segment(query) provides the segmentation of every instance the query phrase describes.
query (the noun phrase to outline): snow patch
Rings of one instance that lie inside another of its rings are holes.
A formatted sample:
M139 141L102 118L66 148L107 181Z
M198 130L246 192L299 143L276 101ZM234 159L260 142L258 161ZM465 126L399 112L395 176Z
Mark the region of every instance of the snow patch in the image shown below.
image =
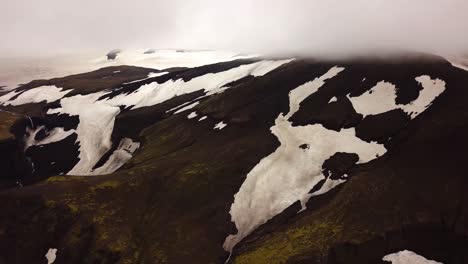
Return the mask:
M175 114L180 113L193 108L201 102L197 101L195 102L190 104L179 109L175 112L173 113Z
M207 117L208 116L203 116L197 121L202 121L206 119Z
M337 97L335 96L331 98L328 103L336 102L337 101Z
M383 81L379 82L371 89L360 96L356 97L351 97L348 95L349 100L351 101L356 112L363 114L364 116L381 114L396 109L400 109L409 114L412 119L421 114L424 110L430 106L434 99L438 97L445 89L445 81L438 79L432 79L430 76L423 75L415 78L415 79L423 88L420 92L418 98L411 103L402 105L396 104L396 87L391 83Z
M63 88L59 88L53 85L51 86L43 86L31 89L22 92L13 91L1 97L0 98L0 103L7 105L11 105L15 106L30 103L39 103L45 101L48 103L53 102L62 98L73 90L67 90L63 91ZM19 96L13 100L10 99L21 92Z
M129 138L123 138L120 142L118 147L109 158L105 164L88 174L91 175L101 175L108 174L112 173L116 171L132 158L133 153L140 147L140 142L135 142Z
M45 126L40 126L35 128L26 127L26 132L24 136L24 151L26 151L29 147L34 146L40 146L60 141L66 138L77 131L71 130L65 131L64 128L58 127L54 128L50 131L46 130ZM45 130L46 138L39 140L35 140L36 136L41 130Z
M162 72L156 73L152 72L148 74L147 78L143 78L143 79L136 80L129 82L123 83L125 84L129 84L138 82L146 80L152 78L164 75L168 73L169 72Z
M216 129L221 130L227 126L227 124L222 121L218 123L214 126L213 130L214 128L214 130Z
M417 254L411 251L405 250L403 251L402 251L384 256L382 260L390 262L393 264L442 264L444 263L433 261L434 260L429 260L424 257Z
M187 117L189 119L190 119L194 118L198 116L198 114L194 111L195 112L191 112Z
M257 57L254 55L239 55L233 52L223 51L211 51L207 50L201 51L191 51L179 52L175 50L157 50L153 53L145 53L146 50L142 49L134 49L130 50L122 50L114 60L108 60L106 55L103 55L92 61L98 68L110 66L124 65L128 65L158 69L164 69L176 67L196 67L220 62Z
M272 71L280 66L284 64L286 64L296 59L293 58L291 59L274 61L271 63L267 64L263 64L258 67L253 71L252 71L251 75L256 77L265 75L266 74Z
M54 248L50 248L46 254L45 253L45 257L47 260L47 264L53 264L56 259L56 254L58 250Z

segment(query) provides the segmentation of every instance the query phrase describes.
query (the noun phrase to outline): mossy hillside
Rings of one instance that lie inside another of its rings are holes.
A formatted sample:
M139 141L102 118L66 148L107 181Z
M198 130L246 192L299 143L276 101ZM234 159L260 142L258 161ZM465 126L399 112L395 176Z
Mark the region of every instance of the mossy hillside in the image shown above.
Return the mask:
M19 116L6 112L0 111L0 142L3 140L10 138L14 137L13 136L10 132L10 128L19 117Z

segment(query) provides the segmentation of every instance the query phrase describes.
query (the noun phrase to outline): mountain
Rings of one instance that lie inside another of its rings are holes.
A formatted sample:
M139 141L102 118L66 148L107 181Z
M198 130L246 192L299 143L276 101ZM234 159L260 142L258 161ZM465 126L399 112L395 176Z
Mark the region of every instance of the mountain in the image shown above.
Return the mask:
M467 149L468 113L468 73L440 57L423 54L412 54L397 59L363 58L330 61L302 58L266 58L243 56L195 66L180 66L173 64L166 68L131 66L112 66L85 73L47 80L32 81L0 95L0 165L2 169L0 200L0 263L47 263L48 258L57 263L254 263L382 263L396 252L414 252L428 259L444 263L468 263L468 196L468 180L464 169L468 163Z

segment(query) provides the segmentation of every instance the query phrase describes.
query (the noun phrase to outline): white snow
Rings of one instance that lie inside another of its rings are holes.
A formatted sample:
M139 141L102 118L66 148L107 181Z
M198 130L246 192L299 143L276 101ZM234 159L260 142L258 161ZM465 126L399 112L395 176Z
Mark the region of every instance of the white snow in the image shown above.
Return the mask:
M115 70L117 71L113 71L113 75L114 74L122 72L119 70Z
M64 97L67 94L73 90L67 90L63 91L62 89L53 85L51 86L43 86L27 90L21 93L18 97L11 101L11 98L20 92L12 91L4 96L0 97L0 103L6 105L11 105L15 106L30 103L38 103L44 101L48 103L53 102Z
M80 145L79 161L67 175L87 175L91 173L92 169L104 154L112 147L111 136L113 130L115 118L120 112L119 107L97 102L95 101L103 94L99 93L85 95L78 95L71 97L65 98L61 100L61 108L50 109L47 114L59 113L63 113L79 117L80 122L77 127L76 132L78 136L77 140Z
M108 60L105 52L101 53L102 55L92 62L101 67L120 65L131 65L135 66L159 69L165 69L175 67L196 67L221 62L255 57L255 55L239 55L233 52L223 51L212 51L208 50L200 51L193 51L179 52L175 50L156 50L154 53L146 54L144 49L135 49L131 50L122 50L114 60Z
M203 116L197 121L202 121L206 119L207 117L208 116Z
M153 72L151 72L148 74L148 78L152 78L161 76L166 74L169 72L161 72L157 73Z
M299 110L300 104L303 100L315 92L329 79L335 76L345 68L333 67L325 74L296 88L289 93L290 111L285 115L281 113L275 121L275 125L271 129L272 133L277 137L281 145L271 154L260 161L248 174L244 182L236 195L230 211L231 217L237 228L238 233L227 237L223 246L227 251L231 251L236 244L258 227L297 201L300 201L303 208L311 196L326 192L345 181L327 179L321 189L312 194L308 193L317 183L326 178L322 172L322 165L324 161L337 152L357 153L359 157L359 163L365 163L386 152L385 146L374 143L368 143L356 137L354 128L344 129L338 132L326 129L322 125L294 126L288 119ZM300 148L299 146L306 143L311 147L305 150Z
M384 256L382 260L390 262L393 264L442 264L444 263L433 261L434 260L429 260L424 257L417 254L411 251L405 250L403 251L402 251Z
M194 118L198 116L198 114L194 111L195 112L191 112L187 117L189 119L190 119Z
M26 127L26 132L24 136L24 151L26 151L29 147L34 146L39 146L48 144L60 141L66 138L77 131L71 130L65 131L64 128L58 127L54 128L50 131L46 131L46 133L47 137L43 139L39 140L36 140L35 138L38 132L39 132L43 129L47 129L43 126L38 126L40 127L34 128Z
M52 264L56 259L56 254L58 250L54 248L50 248L46 254L45 253L45 257L47 260L47 264Z
M335 96L331 98L328 103L336 102L337 100L337 96L336 98Z
M267 74L265 68L272 70L271 63L278 67L285 63L289 62L290 60L274 61L267 60L239 66L226 71L215 73L210 73L194 78L187 82L182 79L172 80L162 83L153 82L142 86L132 94L122 94L110 99L106 99L108 104L117 105L134 106L133 109L155 105L177 96L190 93L199 90L203 90L207 93L212 93L225 90L223 86L229 83L240 79L254 73L258 76L260 73Z
M227 124L222 121L218 123L214 126L213 130L214 128L214 130L216 129L221 130L227 126Z
M262 64L254 70L252 71L251 75L256 77L265 75L266 74L272 71L280 66L284 64L286 64L294 60L294 58L290 59L273 61L273 62L266 64Z
M197 101L195 102L190 104L179 109L175 112L173 113L175 114L180 113L182 112L193 108L201 102Z
M168 73L169 72L160 72L158 73L150 72L147 77L148 78L144 78L142 79L136 80L129 82L124 83L124 84L128 84L138 82L152 78L164 75Z
M459 68L463 70L468 71L468 66L465 66L465 65L453 62L451 62L451 65L457 68Z
M333 67L325 74L292 90L289 94L289 111L285 116L282 112L275 120L275 124L271 129L272 133L278 138L280 145L274 152L260 161L247 175L246 179L235 196L230 212L232 220L235 224L238 231L236 235L229 235L223 244L224 249L231 252L235 245L259 226L284 210L297 201L301 201L302 211L311 196L319 195L327 192L346 180L332 180L324 176L322 170L322 163L337 152L356 153L359 157L358 163L366 163L386 153L385 147L374 142L368 143L355 136L355 128L343 129L339 131L328 130L319 124L294 127L288 119L299 110L301 101L317 91L327 80L335 76L345 68ZM365 93L358 97L349 97L357 112L366 115L382 113L397 108L401 108L413 118L425 110L431 104L433 100L445 90L445 82L438 79L433 80L428 76L423 75L416 78L423 88L416 100L406 105L395 105L396 94L395 85L382 81L372 88L372 92ZM318 183L325 178L325 182L320 189L311 194L307 193ZM309 148L305 149L299 148L303 144L308 144Z
M316 92L325 82L327 80L336 76L340 72L345 69L338 67L333 67L326 73L320 77L315 79L300 86L289 92L289 99L290 111L283 118L288 119L295 113L299 110L300 104L304 99L308 97L312 94Z
M115 172L129 160L131 159L133 154L140 146L140 142L135 142L129 138L123 138L120 142L118 147L109 158L105 164L88 174L91 175L100 175L109 174Z
M396 104L396 86L386 81L382 81L378 83L371 89L360 96L356 97L352 97L348 96L354 107L357 112L363 114L364 116L371 115L375 115L395 109L400 109L409 114L411 118L414 118L424 111L433 101L436 98L445 90L445 82L439 79L432 79L430 76L425 75L414 78L423 87L417 99L408 104L402 105Z
M2 96L0 96L0 104L4 104L5 102L9 101L15 96L21 92L17 91L14 90L10 92L5 94Z
M457 55L451 54L444 54L446 55L442 55L452 66L463 70L468 71L468 57L464 56Z
M78 116L80 121L76 129L77 141L80 145L79 154L79 161L67 175L90 175L94 173L92 169L105 153L112 147L111 136L116 116L120 113L120 106L137 108L155 105L166 101L176 96L204 89L205 95L199 98L222 92L229 88L224 85L250 75L261 76L290 61L286 60L275 61L265 60L239 66L223 72L206 74L192 79L186 82L182 79L171 80L161 83L153 82L142 86L132 93L128 94L121 94L116 97L98 100L102 96L109 92L101 92L62 98L68 91L61 92L58 88L49 87L50 91L46 92L46 96L40 95L37 91L28 92L32 94L24 98L18 98L20 104L35 102L46 97L47 101L53 101L61 97L61 108L50 109L47 114L68 114L74 116ZM176 113L190 109L199 103L198 101L179 109ZM11 97L17 92L13 91L9 94L4 96L4 100L10 102ZM219 124L218 129L224 128L227 124ZM126 58L120 54L117 58ZM162 73L149 74L155 76ZM114 157L122 160L121 156Z

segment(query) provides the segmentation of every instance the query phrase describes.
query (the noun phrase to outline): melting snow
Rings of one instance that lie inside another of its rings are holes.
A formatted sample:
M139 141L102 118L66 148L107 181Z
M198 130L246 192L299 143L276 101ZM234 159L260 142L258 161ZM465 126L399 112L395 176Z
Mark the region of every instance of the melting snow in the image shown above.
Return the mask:
M411 251L405 250L403 251L402 251L384 256L382 260L390 262L393 264L442 264L441 262L437 262L432 260L429 260Z
M337 96L336 98L335 96L331 98L328 103L336 102L337 100Z
M56 254L58 250L54 248L50 248L46 254L45 256L47 260L47 264L52 264L56 259Z
M58 127L53 129L50 131L45 131L47 136L44 139L38 140L35 139L36 136L41 130L46 129L44 126L40 126L36 128L34 128L26 127L26 133L24 136L24 151L26 151L29 147L34 146L39 146L48 144L60 141L66 138L77 131L74 130L70 130L66 131L62 128Z
M13 100L10 99L21 92L13 91L1 97L0 98L0 103L3 103L5 105L11 105L15 106L30 103L39 103L45 101L48 103L53 102L62 98L67 94L73 90L68 90L62 91L62 89L53 85L51 86L43 86L24 91L18 97Z
M128 161L132 158L133 153L140 147L140 142L133 142L133 140L128 138L123 138L120 142L118 147L109 158L104 165L94 170L88 175L99 175L108 174L112 173L116 171Z
M80 145L79 162L66 174L75 175L94 175L93 168L105 153L110 150L112 146L111 137L114 126L115 118L120 112L120 106L137 108L156 105L179 95L185 94L200 90L205 90L205 96L223 92L229 88L224 85L250 75L257 76L263 75L292 60L281 60L277 61L266 60L240 66L223 72L206 74L192 79L186 82L182 79L170 80L163 83L154 82L143 85L131 94L121 94L113 98L97 100L108 92L100 92L63 98L68 91L62 91L58 88L51 87L47 88L46 96L40 95L39 88L28 91L28 96L21 98L25 92L19 97L21 104L36 102L40 100L54 101L61 98L61 108L49 109L48 114L68 114L74 116L78 116L80 121L76 129L77 141ZM2 98L6 102L11 103L10 99L18 92L13 91ZM177 113L194 107L199 102L195 102L177 111ZM219 124L218 129L224 128L227 124ZM153 76L164 73L154 73ZM117 58L122 58L121 53Z
M203 116L197 121L202 121L206 119L207 117L208 116Z
M192 112L186 117L189 119L190 119L194 118L198 116L196 112L194 112L196 111Z
M364 115L376 115L395 109L400 109L409 114L411 118L414 118L424 111L428 107L429 107L433 100L445 90L445 82L439 79L432 79L426 75L425 75L414 78L423 88L416 100L408 104L402 105L396 104L396 86L388 82L382 81L378 83L371 89L360 96L356 97L348 97L352 103L356 111Z
M71 97L65 98L61 100L61 108L51 109L47 112L50 114L59 113L65 113L71 115L78 116L80 121L77 127L76 132L78 136L77 140L80 145L79 161L68 174L73 175L87 175L91 173L92 169L104 154L112 147L111 136L113 130L115 118L120 112L119 107L96 102L96 100L103 94L97 93L86 95L78 95Z
M180 113L182 112L193 108L201 102L197 101L195 102L190 104L179 109L175 112L173 113L175 114Z
M182 79L173 80L169 80L161 84L154 82L142 86L132 94L122 94L110 99L106 99L108 104L117 105L134 106L133 109L155 105L180 95L186 94L200 90L203 90L208 93L212 93L225 90L223 86L231 82L238 80L254 73L258 76L262 73L264 74L268 73L265 68L272 70L271 63L278 67L290 61L290 60L274 61L265 60L267 61L262 61L240 66L229 70L217 73L209 73L192 79L186 82Z
M168 73L169 72L162 72L156 73L152 72L148 74L147 78L143 78L143 79L136 80L129 82L124 83L124 84L128 84L142 81L152 78L164 75Z
M232 251L236 244L258 227L296 202L300 200L303 210L311 196L322 194L327 192L345 181L328 179L323 175L322 168L323 162L337 152L356 153L359 157L358 163L366 163L386 153L385 147L374 142L368 143L355 136L355 128L343 129L339 131L328 130L319 124L294 127L288 119L299 110L301 102L320 88L325 81L335 76L345 68L333 67L325 74L292 90L289 94L289 111L285 116L282 112L276 119L271 131L278 139L281 145L271 154L260 161L248 174L244 182L235 196L230 213L238 231L236 235L228 235L223 246L228 251ZM351 97L352 102L358 112L365 115L382 113L395 108L400 108L409 113L414 117L425 110L438 95L444 91L446 83L438 79L433 80L428 76L420 76L415 79L423 85L423 90L415 101L407 105L395 105L395 86L386 82L380 82L373 88L374 92L368 92L358 97ZM322 187L313 194L308 193L317 183L326 179ZM310 147L306 149L298 148L307 143Z
M239 233L227 237L223 247L230 252L236 244L258 227L297 201L301 202L303 209L310 196L326 192L332 188L343 182L343 180L332 181L328 180L319 191L313 194L308 193L318 182L326 178L322 172L322 163L336 152L357 153L360 157L359 164L374 159L376 154L382 154L386 151L383 146L375 143L368 143L356 137L354 128L342 130L338 132L326 129L320 125L313 125L293 127L289 119L293 114L299 110L300 104L303 100L315 92L329 79L335 76L345 68L333 67L325 74L292 90L289 94L290 110L286 115L280 114L275 121L275 125L271 129L272 133L277 137L281 144L277 150L263 159L249 172L245 181L236 195L230 211L232 219ZM306 143L311 147L305 150L297 147Z
M215 125L213 129L223 130L222 129L227 126L227 124L222 121L220 122Z

